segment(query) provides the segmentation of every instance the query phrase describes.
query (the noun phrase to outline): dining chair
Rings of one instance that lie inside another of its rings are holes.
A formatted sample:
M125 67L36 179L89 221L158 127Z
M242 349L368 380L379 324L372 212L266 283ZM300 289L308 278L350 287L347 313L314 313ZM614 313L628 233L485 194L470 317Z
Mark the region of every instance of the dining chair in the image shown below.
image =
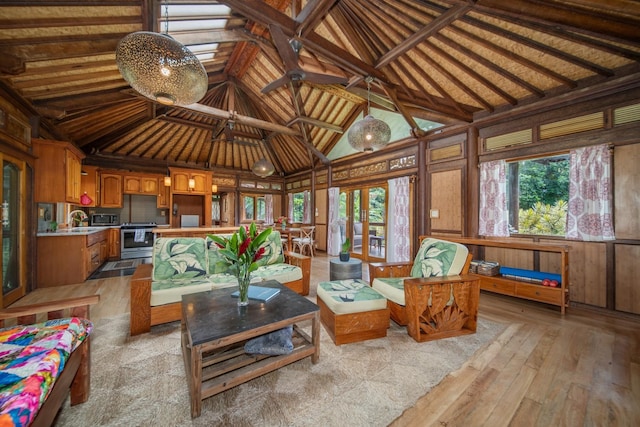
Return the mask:
M293 252L299 251L300 254L304 254L306 249L308 248L310 256L314 257L314 250L315 242L314 238L315 226L309 226L305 227L300 227L300 236L292 239Z

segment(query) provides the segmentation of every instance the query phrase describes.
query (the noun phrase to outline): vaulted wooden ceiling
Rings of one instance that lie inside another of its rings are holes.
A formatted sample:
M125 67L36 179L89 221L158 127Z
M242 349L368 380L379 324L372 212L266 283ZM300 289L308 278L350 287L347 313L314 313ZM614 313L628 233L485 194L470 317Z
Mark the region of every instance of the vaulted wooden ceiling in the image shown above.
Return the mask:
M405 123L407 139L426 134L420 119L446 125L463 123L517 106L584 88L610 80L638 76L640 53L640 3L632 0L235 0L224 1L180 0L110 0L20 1L4 0L0 6L0 85L24 102L41 121L41 136L71 141L87 153L89 162L135 167L177 165L218 170L250 170L254 162L266 156L284 176L330 163L328 156L368 105L365 77L373 77L370 101L373 108L398 114ZM208 74L209 88L203 99L187 107L164 106L138 95L119 74L114 55L119 39L134 31L162 31L163 20L170 22L169 33L179 41L209 54L202 62ZM263 88L287 73L274 32L302 43L297 67L307 72L345 78L343 84L317 84L304 80L293 80L264 94ZM165 6L198 6L205 14L170 16ZM171 30L171 25L192 19L202 23L198 28Z

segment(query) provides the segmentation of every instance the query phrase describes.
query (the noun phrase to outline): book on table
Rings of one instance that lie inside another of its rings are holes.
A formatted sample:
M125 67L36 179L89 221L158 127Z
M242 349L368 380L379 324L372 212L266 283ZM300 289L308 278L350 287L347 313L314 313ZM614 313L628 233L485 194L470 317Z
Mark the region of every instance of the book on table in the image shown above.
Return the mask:
M248 298L254 300L266 302L277 296L280 290L276 288L263 287L250 285L248 288ZM234 297L239 297L239 291L236 291L231 294L233 298Z

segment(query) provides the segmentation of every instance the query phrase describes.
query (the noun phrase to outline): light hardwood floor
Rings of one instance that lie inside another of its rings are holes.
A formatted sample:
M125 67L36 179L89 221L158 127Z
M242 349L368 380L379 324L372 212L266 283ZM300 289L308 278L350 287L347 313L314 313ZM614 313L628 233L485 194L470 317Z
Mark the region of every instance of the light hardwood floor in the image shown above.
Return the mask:
M563 318L558 309L539 304L483 293L480 302L479 317L505 324L505 330L494 342L482 349L460 370L447 377L394 422L393 426L521 426L640 426L640 316L613 315L585 308L570 308ZM89 294L100 294L100 303L91 310L92 319L129 312L129 277L92 280L81 284L36 290L15 304L20 305ZM321 253L313 259L310 296L315 299L315 285L329 276L328 257ZM368 271L365 265L362 278L368 280Z

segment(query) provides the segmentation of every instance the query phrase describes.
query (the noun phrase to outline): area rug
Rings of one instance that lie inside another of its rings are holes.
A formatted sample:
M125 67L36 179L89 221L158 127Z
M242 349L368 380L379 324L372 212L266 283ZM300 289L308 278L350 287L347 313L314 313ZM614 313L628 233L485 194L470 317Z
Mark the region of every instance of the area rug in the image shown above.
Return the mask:
M321 352L319 364L313 365L309 358L294 363L203 401L202 416L191 420L188 391L180 345L180 322L153 327L152 332L134 337L128 337L129 315L123 315L98 322L92 335L92 385L89 402L72 407L65 403L55 426L328 426L386 426L442 380L447 374L458 369L478 350L489 344L505 326L481 319L476 334L424 343L418 343L408 336L405 329L392 324L387 337L358 343L335 346L326 332L321 329ZM310 323L303 328L310 331Z
M123 260L111 262L107 262L101 269L101 271L108 271L126 269L136 268L138 265L142 263L143 259L136 258L136 259Z
M128 259L106 263L92 274L87 280L108 278L111 277L128 276L133 275L138 265L145 263L151 263L151 258L137 258L133 259Z

